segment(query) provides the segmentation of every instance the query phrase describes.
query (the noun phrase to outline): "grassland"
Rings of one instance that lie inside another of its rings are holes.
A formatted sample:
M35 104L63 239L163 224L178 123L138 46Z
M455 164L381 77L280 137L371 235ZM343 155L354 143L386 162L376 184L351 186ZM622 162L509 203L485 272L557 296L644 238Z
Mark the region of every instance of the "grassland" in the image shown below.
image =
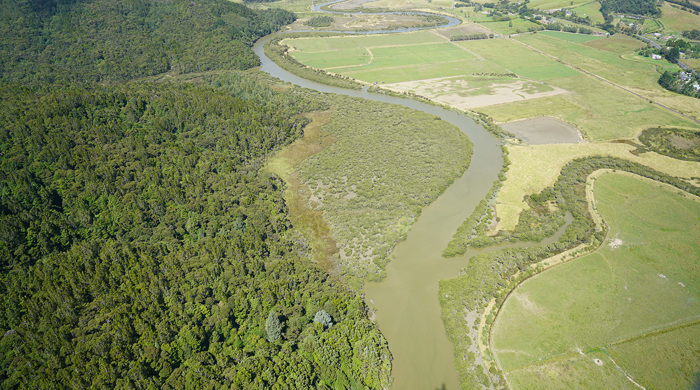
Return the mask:
M542 28L541 26L535 23L528 20L518 18L507 21L502 21L484 22L480 23L485 27L494 31L500 34L505 35L527 32L531 29L535 29L536 30Z
M665 33L680 35L681 32L687 30L700 26L700 16L672 7L669 3L664 2L661 7L662 13L660 20L665 29Z
M633 55L633 50L644 45L640 42L618 34L611 38L596 39L592 36L549 32L519 36L517 40L499 39L447 43L443 38L427 32L383 36L326 38L290 40L289 44L298 49L292 54L301 61L310 64L325 64L330 71L371 83L397 83L483 73L513 73L524 79L546 83L552 87L573 92L562 97L546 97L486 107L478 109L500 123L546 115L559 118L580 128L589 140L609 140L623 137L632 138L645 127L656 125L697 128L696 124L630 93L631 91L654 99L689 115L697 115L697 102L694 98L678 96L657 86L658 69L677 69L674 65ZM628 89L627 91L595 78L556 60L556 58ZM337 66L336 58L345 59L350 66ZM440 92L424 95L434 99ZM548 53L550 57L535 50Z
M582 44L601 39L605 37L594 35L577 34L568 32L554 31L550 31L546 30L538 33L542 35L560 39L563 40L574 43Z
M531 388L546 384L546 378L551 381L547 388L574 387L595 387L603 376L605 387L617 387L620 381L619 370L611 369L613 360L638 383L650 387L665 383L691 384L695 379L697 360L692 354L679 353L685 340L700 339L700 328L696 324L700 318L700 269L696 266L700 260L700 223L700 201L659 184L628 175L606 174L597 179L595 186L596 206L609 225L608 239L596 252L547 271L524 282L509 296L499 314L492 333L492 348L507 377L515 388ZM638 355L639 351L652 351L656 349L666 353ZM656 345L655 340L662 337L666 339L663 345ZM655 370L648 374L645 368L654 366ZM602 365L596 365L592 359L601 359Z
M576 7L570 8L579 16L583 17L588 16L593 23L604 23L604 18L600 10L601 6L599 2L595 1L593 2L588 2Z
M538 8L544 10L556 9L565 8L574 8L578 6L590 3L590 0L533 0L528 5L528 7L533 9Z

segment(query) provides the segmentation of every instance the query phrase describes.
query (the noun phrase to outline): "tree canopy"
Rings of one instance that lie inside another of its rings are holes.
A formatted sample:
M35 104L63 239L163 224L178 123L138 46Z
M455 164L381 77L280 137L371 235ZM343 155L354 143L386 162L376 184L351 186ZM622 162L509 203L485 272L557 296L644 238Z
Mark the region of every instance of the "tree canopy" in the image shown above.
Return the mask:
M31 1L3 0L0 7L0 82L16 81L31 82L116 82L168 72L180 73L199 72L218 69L246 69L258 65L259 61L249 47L258 39L295 20L293 13L277 9L254 11L241 4L220 0L196 1L174 0L166 2L150 0L117 1L107 0L41 0Z
M0 4L0 332L0 380L3 388L304 388L382 388L388 386L390 363L385 339L367 317L365 303L341 282L311 263L307 245L289 222L281 180L259 170L269 155L298 137L308 120L301 113L328 108L326 104L297 90L279 92L248 72L229 72L190 83L128 81L157 74L246 69L259 63L250 46L258 38L295 19L292 13L277 10L255 11L228 1L3 0ZM331 330L319 329L312 320L323 309L336 321ZM272 344L269 331L279 333Z

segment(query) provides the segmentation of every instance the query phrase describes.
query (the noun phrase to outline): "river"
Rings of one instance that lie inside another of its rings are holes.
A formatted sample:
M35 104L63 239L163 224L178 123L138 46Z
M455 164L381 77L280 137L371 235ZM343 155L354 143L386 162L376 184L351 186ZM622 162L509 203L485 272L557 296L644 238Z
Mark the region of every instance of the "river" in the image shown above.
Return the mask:
M458 276L460 270L468 264L469 252L464 256L450 259L442 258L441 253L458 227L473 211L480 200L484 198L498 176L503 164L499 140L464 114L412 100L361 91L349 90L316 83L296 76L281 68L264 54L263 45L271 37L265 37L255 44L254 51L261 59L261 70L282 80L310 89L397 104L435 115L456 126L470 138L474 145L474 152L468 169L434 202L423 209L421 215L409 232L406 240L398 244L386 269L388 275L381 283L368 283L364 290L366 303L376 311L376 322L387 339L393 358L393 389L459 389L459 383L453 361L453 348L446 335L441 319L438 298L438 281Z

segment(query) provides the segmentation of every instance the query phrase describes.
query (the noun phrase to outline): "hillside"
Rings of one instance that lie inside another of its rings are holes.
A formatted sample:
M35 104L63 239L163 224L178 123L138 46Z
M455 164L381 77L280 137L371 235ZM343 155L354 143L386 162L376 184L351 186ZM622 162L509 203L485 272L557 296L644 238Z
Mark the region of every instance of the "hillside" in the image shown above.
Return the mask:
M0 7L0 82L20 81L25 82L116 82L168 72L183 73L213 70L245 69L258 65L258 60L249 47L256 40L295 20L293 13L281 10L253 11L242 5L224 1L207 1L193 2L180 0L167 2L145 0L123 1L94 0L82 1L29 1L3 0Z
M388 385L390 363L386 341L367 317L365 303L340 282L312 263L308 246L289 221L282 180L260 171L269 154L299 137L309 120L300 114L328 108L325 104L296 90L280 92L248 72L230 72L199 82L152 83L127 81L155 74L250 68L258 63L250 48L255 39L294 19L287 11L255 11L225 1L113 2L99 0L70 2L2 2L0 17L0 262L0 381L3 388L318 388L382 388Z

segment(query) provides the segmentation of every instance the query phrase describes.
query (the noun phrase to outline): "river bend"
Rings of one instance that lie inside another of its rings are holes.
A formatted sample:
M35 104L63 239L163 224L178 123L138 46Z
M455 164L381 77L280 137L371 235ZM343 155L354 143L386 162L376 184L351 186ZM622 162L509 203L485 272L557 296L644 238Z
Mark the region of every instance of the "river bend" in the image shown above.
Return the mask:
M480 200L484 198L498 176L503 164L499 140L466 115L409 99L329 86L303 79L284 70L265 55L263 46L272 36L268 36L258 41L253 48L261 60L261 70L275 77L302 87L320 91L397 104L435 115L456 126L470 138L474 145L472 158L468 169L434 202L423 209L421 215L408 233L407 239L396 246L391 262L386 266L387 276L381 283L368 283L365 287L365 299L369 307L375 309L377 324L388 341L393 358L392 366L393 390L459 389L459 384L453 360L453 348L444 331L438 297L439 280L455 277L467 265L471 252L461 257L449 259L442 258L441 253L459 226L473 211Z

